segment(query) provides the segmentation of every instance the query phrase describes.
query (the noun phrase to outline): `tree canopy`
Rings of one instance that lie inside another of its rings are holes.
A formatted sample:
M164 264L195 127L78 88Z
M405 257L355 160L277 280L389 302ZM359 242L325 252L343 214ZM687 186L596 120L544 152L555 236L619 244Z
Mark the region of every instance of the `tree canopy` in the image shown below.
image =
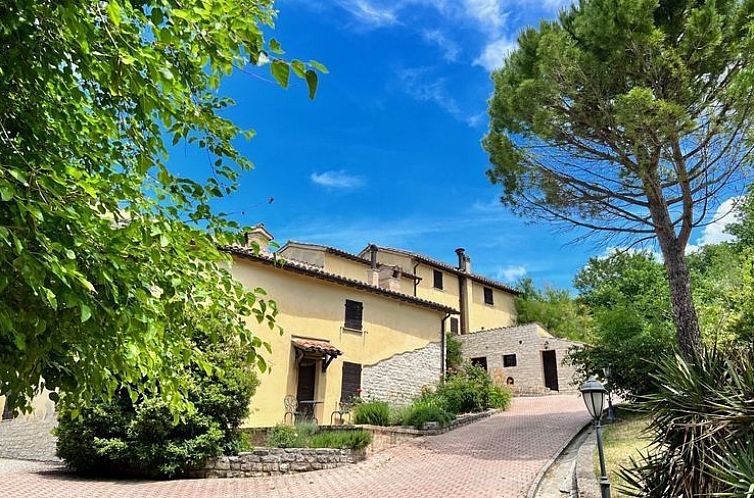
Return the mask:
M489 105L490 131L483 142L493 164L488 177L502 187L502 202L521 215L577 226L624 246L657 239L665 261L678 342L686 354L701 344L684 253L693 229L710 221L710 213L733 186L742 186L743 174L750 168L754 143L752 112L754 104L754 3L742 0L582 0L553 20L521 32L517 48L493 76L495 91Z
M248 291L227 272L229 259L217 250L217 244L238 241L239 225L211 208L212 200L234 193L240 174L252 165L236 148L236 139L254 136L223 117L223 110L234 103L218 91L221 79L242 68L257 72L265 61L275 80L285 88L291 72L305 81L313 97L322 64L282 59L280 43L263 35L273 26L275 13L272 0L115 0L103 1L8 0L0 8L0 374L0 394L10 394L10 405L22 406L44 386L85 402L123 387L157 389L172 408L185 403L185 369L199 366L209 371L213 368L192 340L197 333L215 340L221 335L235 336L242 345L252 346L247 359L264 368L264 359L256 353L264 341L246 327L250 320L274 329L276 308L261 289ZM181 143L207 150L207 180L185 179L167 168L169 146Z

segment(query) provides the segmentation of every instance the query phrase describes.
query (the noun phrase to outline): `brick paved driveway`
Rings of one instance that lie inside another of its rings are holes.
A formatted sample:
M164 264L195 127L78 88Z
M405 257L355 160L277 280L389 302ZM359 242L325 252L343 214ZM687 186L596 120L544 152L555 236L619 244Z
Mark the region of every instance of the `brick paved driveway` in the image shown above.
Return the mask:
M180 480L159 482L98 480L84 479L64 473L49 465L0 459L0 494L7 498L52 497L69 498L171 498L196 497L219 498L243 497L360 498L437 497L453 496L460 498L492 497L515 498L525 495L529 485L543 465L577 432L588 422L588 416L579 396L562 396L515 399L511 410L438 436L418 439L404 445L383 451L356 465L283 477L235 479Z

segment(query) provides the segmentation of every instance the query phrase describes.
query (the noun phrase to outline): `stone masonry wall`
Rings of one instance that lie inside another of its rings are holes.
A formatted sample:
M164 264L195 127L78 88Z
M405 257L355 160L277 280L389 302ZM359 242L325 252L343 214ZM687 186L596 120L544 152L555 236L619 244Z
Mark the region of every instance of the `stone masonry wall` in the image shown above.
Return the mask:
M552 392L545 387L542 351L555 350L558 367L558 376L559 392L577 392L577 387L574 383L575 368L563 362L569 349L581 343L552 337L539 325L534 323L519 326L479 331L457 337L462 343L462 353L465 359L486 357L488 371L497 384L504 385L509 377L514 379L514 391L520 394L546 394ZM503 367L503 355L516 354L516 367Z
M31 401L32 413L21 414L9 420L0 421L0 458L47 461L54 461L58 460L55 454L56 444L56 439L51 432L57 424L55 405L49 398L49 391L45 390ZM0 395L0 411L5 407L5 397Z
M441 373L441 343L431 343L424 347L410 352L398 354L372 365L365 365L362 372L362 387L364 396L378 399L397 404L408 404L420 391L423 386L434 384L439 380Z
M204 468L195 470L189 473L189 477L200 478L229 478L256 477L303 472L340 467L364 459L364 452L347 449L340 449L322 448L318 449L300 448L258 448L250 452L241 453L237 456L222 456L210 461Z
M0 422L0 458L47 461L54 461L58 460L55 454L56 444L56 439L51 433L57 423L54 415L47 417L40 417L33 414L29 415L22 415L14 419Z

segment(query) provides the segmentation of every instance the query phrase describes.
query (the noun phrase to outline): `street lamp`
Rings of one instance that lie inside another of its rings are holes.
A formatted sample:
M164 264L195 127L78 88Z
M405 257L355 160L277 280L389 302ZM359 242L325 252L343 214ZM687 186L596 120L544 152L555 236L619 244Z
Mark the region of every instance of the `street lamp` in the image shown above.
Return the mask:
M611 498L610 485L607 475L605 464L601 433L601 425L600 421L603 413L605 401L606 390L602 383L593 378L589 378L580 388L584 402L589 413L593 420L596 434L599 457L601 474L600 478L601 498Z

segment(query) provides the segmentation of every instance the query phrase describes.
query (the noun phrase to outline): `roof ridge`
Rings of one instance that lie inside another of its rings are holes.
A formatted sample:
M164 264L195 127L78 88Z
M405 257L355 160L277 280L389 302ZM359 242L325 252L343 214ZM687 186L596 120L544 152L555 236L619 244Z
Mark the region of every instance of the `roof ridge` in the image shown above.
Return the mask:
M289 259L273 254L266 255L261 253L257 254L248 248L237 245L220 245L219 250L235 254L267 263L274 264L278 261L282 263L280 268L284 269L287 267L318 275L331 280L366 290L376 291L377 293L393 297L402 300L449 313L459 313L456 309L439 303L401 292L388 289L355 279L327 271L320 267L293 259Z
M470 277L496 286L516 295L520 294L520 291L507 284L481 274L462 270L456 267L451 264L433 257L414 251L386 246L377 245L378 249L382 249L395 252L401 253L428 261L431 263L452 271L458 274L466 275ZM363 253L369 246L360 252Z

